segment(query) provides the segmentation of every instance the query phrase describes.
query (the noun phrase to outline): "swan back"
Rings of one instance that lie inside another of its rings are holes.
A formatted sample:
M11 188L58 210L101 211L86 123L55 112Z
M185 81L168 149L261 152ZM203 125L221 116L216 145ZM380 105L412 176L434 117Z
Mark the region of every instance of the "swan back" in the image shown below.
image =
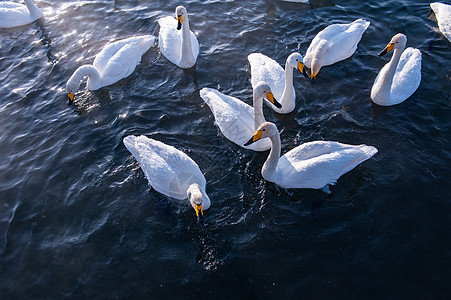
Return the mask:
M272 178L274 182L285 188L313 188L318 189L330 184L335 184L339 177L351 170L364 161L368 159L378 152L375 147L364 145L351 145L330 141L315 141L303 144L289 151L280 158L276 171Z
M253 107L234 97L229 96L222 93L217 90L209 88L203 88L200 92L201 97L209 107L213 114L215 119L215 123L219 128L223 135L229 140L242 147L256 151L262 151L270 149L270 141L266 139L249 146L243 146L245 143L255 130L254 117L254 111Z
M447 39L451 42L451 5L446 4L438 2L435 2L430 4L431 9L433 10L436 16L437 22L440 30Z
M124 39L108 44L97 54L94 60L93 65L99 72L101 76L102 86L107 86L113 84L123 78L129 76L140 62L142 57L149 49L153 45L156 37L152 35L145 35L143 36L137 36Z
M133 155L140 165L150 184L155 190L169 197L181 200L186 199L188 188L194 183L199 185L205 198L204 210L210 206L210 201L205 192L206 181L197 164L187 155L178 149L155 140L144 136L126 136L123 140L125 146Z
M42 12L31 0L24 0L25 5L17 3L11 2L0 2L0 28L10 28L18 26L22 26L31 23L40 18L44 16Z
M327 27L318 33L312 41L304 57L304 64L308 67L312 69L312 74L317 74L322 66L332 65L337 62L348 58L353 55L362 36L370 24L370 22L363 19L357 19L351 23L345 24L334 24Z
M271 92L272 91L276 99L280 100L283 94L285 85L285 72L283 68L276 61L269 57L260 53L252 53L248 55L248 60L250 64L251 78L251 85L254 90L258 82L267 82L271 88Z

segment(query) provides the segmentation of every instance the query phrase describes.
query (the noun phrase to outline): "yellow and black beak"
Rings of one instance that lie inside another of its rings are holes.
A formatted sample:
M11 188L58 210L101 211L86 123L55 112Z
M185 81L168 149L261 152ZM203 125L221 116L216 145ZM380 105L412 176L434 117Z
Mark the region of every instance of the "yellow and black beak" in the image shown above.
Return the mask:
M178 22L177 26L177 30L180 30L182 26L183 19L183 15L181 14L177 16L177 22Z
M75 95L71 92L69 92L68 96L70 100L70 102L73 102L74 96Z
M389 43L378 55L378 56L382 56L391 51L391 49L392 51L395 45L395 43Z
M271 92L265 92L266 94L266 98L273 104L278 108L281 108L282 106L274 97L273 93Z
M253 135L244 145L245 146L247 146L261 139L262 138L262 134L264 130L264 129L260 130L256 130Z
M297 67L300 72L305 76L303 77L309 78L308 74L304 65L304 64L298 61Z
M203 223L204 219L203 218L203 213L202 204L196 205L198 204L195 204L195 208L197 219L197 220L199 223Z

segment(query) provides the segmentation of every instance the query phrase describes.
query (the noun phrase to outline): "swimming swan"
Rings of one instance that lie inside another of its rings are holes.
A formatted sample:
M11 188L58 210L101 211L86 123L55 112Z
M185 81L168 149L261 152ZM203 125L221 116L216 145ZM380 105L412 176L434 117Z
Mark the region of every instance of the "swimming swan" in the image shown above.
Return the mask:
M276 126L272 123L266 122L261 124L250 139L245 145L251 144L265 137L269 137L271 144L271 150L267 159L262 168L262 175L265 180L275 183L283 188L308 188L319 189L324 187L329 184L334 184L340 176L351 170L357 165L373 156L378 151L375 147L363 145L350 145L329 141L317 141L305 143L289 151L280 157L281 147L280 136Z
M293 69L296 68L308 79L308 75L304 66L302 57L299 53L295 52L288 56L285 65L285 70L274 60L260 53L252 53L247 57L251 67L251 83L253 88L255 88L256 84L261 81L268 83L275 97L283 107L279 108L270 103L271 108L277 112L284 114L292 112L295 107L295 102L296 96L293 84Z
M190 31L187 10L182 6L177 6L175 11L177 20L170 16L158 19L158 22L160 27L159 36L159 47L162 54L171 62L181 68L190 68L195 65L199 52L199 45L196 37L193 32Z
M199 222L203 222L203 211L208 209L211 204L210 200L205 191L206 187L206 180L196 163L187 155L183 152L173 147L153 139L143 136L131 136L124 137L123 142L126 147L132 154L138 162L147 178L150 185L157 191L167 196L180 200L188 199L195 212Z
M420 50L410 47L405 49L407 39L404 34L398 32L391 40L384 50L377 55L381 56L394 49L393 57L380 71L375 80L371 90L371 98L374 103L383 106L387 106L399 104L411 96L416 90L420 84L421 78L421 64L422 56Z
M76 70L66 83L66 90L71 101L73 102L74 94L78 89L84 77L88 77L86 86L90 90L96 90L102 87L110 85L115 83L121 79L129 76L140 62L142 57L155 41L155 36L151 35L140 36L132 37L107 44L96 56L92 65L84 65L76 69Z
M11 2L0 2L0 28L8 28L25 25L31 23L40 18L43 17L42 11L34 4L32 0L24 0L25 5L17 3Z
M439 2L435 2L430 4L431 9L434 11L437 21L440 30L447 39L451 42L451 5L444 4Z
M266 139L250 146L244 146L244 144L259 125L265 121L263 113L263 98L265 97L277 107L282 107L274 97L268 84L259 82L253 92L253 107L234 97L225 95L214 89L204 88L200 91L200 95L210 108L215 118L215 122L221 131L227 139L242 147L256 151L264 151L270 149L270 141Z
M304 57L304 65L311 69L311 75L312 79L315 79L322 66L332 65L337 62L348 58L353 55L363 34L370 24L370 22L363 19L358 19L353 22L345 24L334 24L327 27L318 33L312 41Z

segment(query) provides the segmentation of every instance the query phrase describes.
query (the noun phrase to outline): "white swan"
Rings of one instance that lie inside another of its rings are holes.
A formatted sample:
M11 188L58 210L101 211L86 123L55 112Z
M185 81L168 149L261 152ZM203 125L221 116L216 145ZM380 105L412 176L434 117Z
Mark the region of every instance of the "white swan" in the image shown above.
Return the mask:
M25 25L31 23L40 18L43 17L42 11L34 4L32 0L24 0L25 5L17 3L11 2L0 2L0 28L8 28Z
M247 57L251 67L251 83L253 88L261 81L268 83L275 97L283 107L279 108L270 103L271 108L277 112L284 114L292 112L295 107L295 102L296 96L293 84L293 69L296 68L308 78L306 70L303 63L302 57L299 53L295 52L288 56L285 66L285 70L274 60L260 53L252 53Z
M200 95L210 108L215 118L215 122L221 131L227 139L242 147L256 151L264 151L270 149L270 141L266 139L249 146L244 146L244 144L259 125L265 121L263 113L263 98L265 97L277 107L282 107L274 97L267 83L259 82L253 92L253 107L234 97L225 95L214 89L204 88L200 91Z
M177 6L175 11L177 20L170 16L158 19L158 22L160 27L159 36L159 47L163 55L171 62L181 68L190 68L195 65L199 52L199 44L196 37L192 31L190 31L187 10L182 6Z
M322 66L332 65L337 62L348 58L353 55L363 34L370 24L370 22L363 19L358 19L353 22L345 24L334 24L327 27L318 33L312 41L304 57L304 65L311 69L311 75L312 79L315 79Z
M394 49L393 57L380 71L375 80L371 90L371 98L374 103L383 106L387 106L399 104L411 96L416 90L420 84L421 78L421 64L422 56L420 50L410 47L405 49L407 39L404 34L398 33L391 40L384 50L377 55L381 56Z
M74 94L78 89L84 77L88 76L87 85L88 90L96 90L102 87L110 85L115 83L121 79L129 76L140 62L142 57L152 45L155 40L155 36L151 35L145 35L143 36L137 36L117 41L106 45L96 56L92 65L84 65L76 69L76 70L66 83L66 90L71 101L73 100Z
M430 4L431 9L434 11L437 21L440 30L447 39L451 42L451 5L448 5L443 3L437 2L435 2Z
M198 221L202 222L203 216L203 210L207 210L211 204L210 200L206 192L206 181L204 176L195 162L187 155L183 152L173 147L158 141L141 135L142 136L126 136L123 140L124 145L133 155L140 165L150 184L155 190L167 196L180 200L188 199L196 214Z
M262 175L264 179L275 183L284 188L312 188L317 189L322 188L329 184L334 184L340 176L351 170L356 166L374 155L378 151L375 147L363 145L349 145L336 142L326 141L317 141L305 143L289 151L280 157L281 147L280 136L276 126L273 123L265 122L258 127L254 134L246 144L251 144L265 137L269 137L271 144L271 150L267 159L262 168Z

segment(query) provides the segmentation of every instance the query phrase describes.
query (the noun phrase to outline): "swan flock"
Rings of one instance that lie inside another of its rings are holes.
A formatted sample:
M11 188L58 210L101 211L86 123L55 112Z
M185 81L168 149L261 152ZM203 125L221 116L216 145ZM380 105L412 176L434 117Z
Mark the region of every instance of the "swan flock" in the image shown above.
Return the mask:
M209 108L222 135L228 140L245 150L264 151L270 150L261 172L263 178L284 188L308 188L319 189L331 184L335 184L340 177L377 153L377 147L364 145L351 145L334 141L318 141L306 142L281 155L281 136L276 124L265 120L263 103L267 104L273 113L280 114L292 113L296 108L295 69L311 80L316 80L321 69L347 59L354 54L370 22L364 19L357 19L350 23L330 25L323 29L314 37L304 55L294 52L287 56L284 67L270 57L258 52L248 54L248 58L252 90L252 106L234 97L223 94L219 90L207 87L201 88L199 94ZM197 37L190 29L188 13L185 7L177 5L174 16L162 17L158 19L159 30L158 39L152 35L132 36L107 43L95 57L93 62L78 67L66 82L66 90L71 102L86 77L86 90L96 90L111 85L131 75L140 63L143 55L158 41L159 52L171 63L182 69L194 68L197 63L200 49ZM170 198L184 200L192 206L199 222L203 221L203 213L212 205L206 191L207 182L198 165L184 152L162 142L142 135L128 135L123 138L124 145L139 164L152 188ZM378 55L382 56L392 51L392 57L376 76L370 94L372 102L381 106L397 105L409 98L421 84L421 51L412 47L406 48L408 37L398 32ZM24 0L24 4L9 2L0 2L0 28L11 28L29 24L43 17L42 11L30 0ZM435 14L440 31L451 41L451 6L437 2L429 4Z

